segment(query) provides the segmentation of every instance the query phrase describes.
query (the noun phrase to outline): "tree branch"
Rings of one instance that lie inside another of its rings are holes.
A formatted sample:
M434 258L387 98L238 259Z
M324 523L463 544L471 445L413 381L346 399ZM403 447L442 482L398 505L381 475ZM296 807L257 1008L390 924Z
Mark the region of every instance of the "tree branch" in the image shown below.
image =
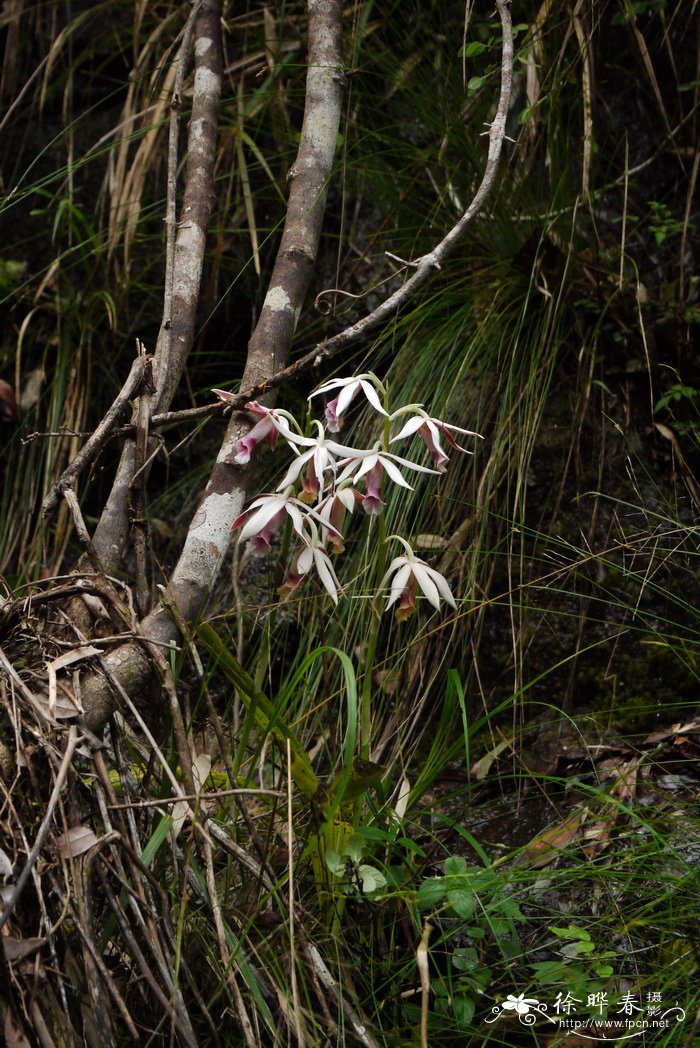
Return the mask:
M182 43L171 111L171 131L169 144L166 261L164 309L155 355L156 390L152 404L153 411L166 411L177 388L193 343L197 308L207 235L213 200L213 183L223 63L220 24L221 0L203 0L193 11L195 65L194 86L184 191L179 225L174 236L175 187L173 180L177 164L177 126L180 98L191 36L186 28ZM113 486L94 535L94 546L107 571L112 572L118 568L128 538L130 525L128 506L130 488L136 468L134 440L128 439L125 443Z

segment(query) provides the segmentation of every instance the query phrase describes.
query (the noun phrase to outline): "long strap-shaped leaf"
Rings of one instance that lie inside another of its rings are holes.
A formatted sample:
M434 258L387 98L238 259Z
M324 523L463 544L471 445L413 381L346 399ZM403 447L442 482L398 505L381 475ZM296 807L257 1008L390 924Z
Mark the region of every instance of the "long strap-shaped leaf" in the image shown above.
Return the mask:
M312 800L318 792L320 784L302 745L296 736L280 718L279 712L268 698L256 688L254 681L241 665L212 626L207 623L198 625L196 632L208 650L215 658L225 676L237 689L247 710L253 708L256 722L265 733L271 734L280 741L289 740L292 753L292 763L291 772L293 780L306 799Z

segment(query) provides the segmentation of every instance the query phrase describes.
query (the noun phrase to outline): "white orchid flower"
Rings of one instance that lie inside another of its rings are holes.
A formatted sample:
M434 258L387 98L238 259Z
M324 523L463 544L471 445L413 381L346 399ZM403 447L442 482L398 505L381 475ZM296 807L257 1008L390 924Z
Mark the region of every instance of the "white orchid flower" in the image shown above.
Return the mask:
M384 610L387 610L400 600L396 615L400 621L410 616L416 610L415 599L418 587L433 607L438 611L442 600L456 610L455 601L447 582L439 572L420 559L416 557L408 543L399 536L395 535L390 537L397 539L405 547L406 555L397 557L392 561L380 585L380 589L386 589L391 579L391 591Z
M334 568L326 551L318 536L316 528L312 521L309 521L311 535L306 545L297 558L296 569L299 576L305 577L314 565L322 584L337 606L338 600L338 594L342 592L342 587L335 574Z
M282 490L296 482L305 466L309 463L309 475L304 487L307 492L315 490L316 494L322 494L325 487L325 471L330 470L335 471L338 458L349 455L356 456L357 452L351 448L326 439L323 426L315 419L313 423L318 429L319 436L315 438L299 436L291 433L289 439L293 444L308 447L308 451L298 454L276 490Z
M409 490L414 490L403 476L396 463L416 472L435 474L440 471L422 466L388 452L376 448L373 450L353 451L351 456L337 464L346 467L336 480L339 484L351 477L354 484L365 477L366 494L362 501L366 514L380 514L385 506L380 496L381 486L381 475L384 471L394 483Z
M357 394L361 391L375 410L384 416L388 414L382 406L377 393L377 388L384 396L386 391L377 377L372 372L348 378L332 379L322 385L309 396L309 400L316 396L329 392L335 389L341 389L340 394L326 405L325 411L329 432L339 432L340 428L339 417L348 407Z
M473 453L457 444L451 432L455 432L483 439L480 434L444 422L436 418L431 417L417 405L413 405L409 408L402 408L391 417L393 419L411 410L415 413L406 423L401 430L389 443L393 443L397 441L413 435L418 434L427 446L434 464L440 472L444 472L449 459L440 445L440 438L441 432L453 448L467 454Z
M278 533L284 523L285 515L289 516L294 531L306 545L310 541L304 530L310 531L311 517L316 517L324 527L334 527L329 523L322 520L314 510L310 509L297 499L291 498L291 487L280 495L276 493L263 494L253 501L233 522L232 529L236 529L249 517L239 535L239 542L248 541L248 547L253 553L262 554L270 552L273 536Z
M245 403L245 409L253 414L261 416L260 421L243 437L236 440L236 454L233 461L240 465L246 464L250 461L251 453L262 441L267 440L271 450L275 448L279 433L289 442L294 434L290 424L296 426L296 422L291 414L281 409L273 410L266 407L255 401ZM224 402L236 401L238 395L219 389L213 389L212 391Z

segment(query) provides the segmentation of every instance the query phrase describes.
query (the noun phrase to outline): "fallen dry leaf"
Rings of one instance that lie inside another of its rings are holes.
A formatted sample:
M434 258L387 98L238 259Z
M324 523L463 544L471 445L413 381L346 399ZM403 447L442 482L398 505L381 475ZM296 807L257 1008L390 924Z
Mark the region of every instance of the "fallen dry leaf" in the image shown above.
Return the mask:
M533 839L515 861L517 866L527 866L534 869L543 867L554 861L560 853L578 834L587 809L583 808L575 811L559 824L545 831Z
M65 653L47 664L47 670L49 682L49 714L54 717L57 703L57 672L83 659L103 654L99 649L91 645L83 645ZM74 712L85 712L76 700Z
M2 943L6 960L11 961L21 960L42 947L46 940L43 938L35 938L17 939L10 936L2 937Z
M30 410L38 402L45 377L45 373L43 368L39 367L31 371L27 377L20 398L20 405L23 412Z
M491 750L474 763L470 770L471 776L478 781L482 781L487 775L492 765L504 750L512 746L512 739L504 739Z
M79 824L71 828L64 834L57 837L55 843L61 857L65 858L76 857L84 853L98 843L98 839L91 828Z
M210 773L212 764L212 757L207 754L199 754L192 763L192 776L195 787L196 793L199 794ZM174 838L178 835L185 823L190 813L190 802L180 801L173 806L172 813L172 831Z

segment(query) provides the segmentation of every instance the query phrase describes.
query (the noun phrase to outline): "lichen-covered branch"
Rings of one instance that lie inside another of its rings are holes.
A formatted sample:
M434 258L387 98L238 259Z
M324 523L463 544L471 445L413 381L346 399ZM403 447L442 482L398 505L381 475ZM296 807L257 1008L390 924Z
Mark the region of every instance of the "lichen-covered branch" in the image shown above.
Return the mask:
M173 248L172 212L174 208L174 188L171 184L177 140L172 132L169 154L168 214L166 224L169 229L163 318L155 353L155 372L156 392L152 401L152 411L166 411L180 381L193 341L207 233L213 201L213 184L223 64L220 26L221 0L203 0L193 14L195 66L193 98L189 133L184 195ZM136 467L134 440L126 439L113 486L94 535L94 545L98 555L109 572L117 569L129 535L129 494ZM187 30L183 39L173 107L173 124L179 110L181 85L189 47Z

